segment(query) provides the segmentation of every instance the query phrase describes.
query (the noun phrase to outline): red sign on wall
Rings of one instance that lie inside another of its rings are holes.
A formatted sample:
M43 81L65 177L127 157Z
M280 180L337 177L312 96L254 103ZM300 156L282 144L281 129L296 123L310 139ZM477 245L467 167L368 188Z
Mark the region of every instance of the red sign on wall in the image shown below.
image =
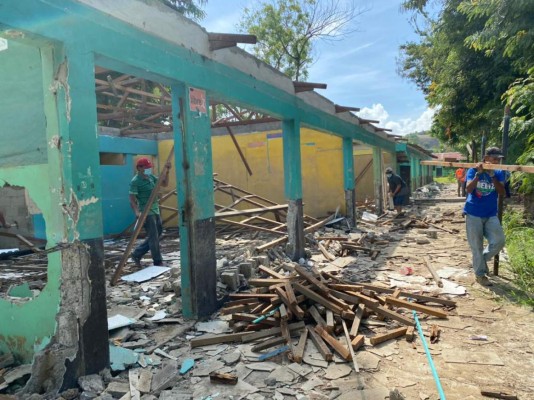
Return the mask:
M206 104L206 92L203 90L193 88L189 88L189 93L190 111L198 112L206 114L207 113Z

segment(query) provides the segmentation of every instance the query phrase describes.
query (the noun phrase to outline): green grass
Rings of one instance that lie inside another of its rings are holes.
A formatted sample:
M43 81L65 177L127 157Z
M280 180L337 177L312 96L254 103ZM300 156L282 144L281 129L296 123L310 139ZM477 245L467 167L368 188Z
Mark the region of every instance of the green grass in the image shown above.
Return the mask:
M456 180L454 176L452 175L447 175L449 176L436 177L435 176L434 181L442 184L447 184L456 183Z
M520 212L512 210L507 210L503 216L503 227L505 231L506 239L506 247L510 261L509 267L514 276L514 281L518 288L526 293L518 297L518 301L529 306L534 307L534 230L532 223L528 223Z

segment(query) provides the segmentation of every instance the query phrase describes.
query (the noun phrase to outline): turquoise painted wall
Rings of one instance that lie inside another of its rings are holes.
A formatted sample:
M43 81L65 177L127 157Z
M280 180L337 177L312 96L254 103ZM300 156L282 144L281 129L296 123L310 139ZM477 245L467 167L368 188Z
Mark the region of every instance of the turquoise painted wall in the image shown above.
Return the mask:
M121 232L134 221L135 216L129 205L128 191L130 182L135 172L134 164L137 154L157 156L158 152L157 142L153 140L136 139L101 135L99 138L99 152L125 154L125 163L122 165L101 165L102 187L102 197L103 217L104 235L116 234Z
M41 56L39 48L26 45L10 40L7 49L0 52L0 107L2 118L0 126L0 133L3 144L0 148L0 167L21 165L40 164L47 162L47 152L45 130L45 120L43 100L43 84L41 66Z

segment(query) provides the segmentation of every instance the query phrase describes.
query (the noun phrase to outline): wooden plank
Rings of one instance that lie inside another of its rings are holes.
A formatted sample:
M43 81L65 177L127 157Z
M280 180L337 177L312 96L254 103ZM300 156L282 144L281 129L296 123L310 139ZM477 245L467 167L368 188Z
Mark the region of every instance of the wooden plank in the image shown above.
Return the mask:
M412 326L416 323L413 319L405 317L393 311L381 306L377 306L375 307L370 307L375 313L380 314L386 317L397 321L400 322L405 325L410 326Z
M173 144L160 174L157 182L151 193L143 210L138 218L136 227L130 238L122 257L114 273L110 282L112 286L115 286L121 275L123 269L136 242L136 240L142 228L153 203L156 199L165 176L169 172L171 159L174 159L174 146Z
M359 372L359 367L357 363L353 347L351 341L351 340L347 326L344 320L342 320L343 331L344 331L346 342L347 340L347 346L349 350L353 365L356 372Z
M255 321L258 317L258 316L253 314L239 313L235 313L233 314L232 315L232 320L237 321L242 321L251 322ZM272 326L279 326L280 322L278 320L269 317L262 320L258 323L260 324Z
M282 280L286 280L288 278L284 275L280 274L269 268L263 265L260 265L257 270L265 273L270 276L271 276L276 279Z
M230 374L226 373L212 372L209 374L210 380L210 382L232 385L236 385L238 382L238 377L235 375Z
M406 332L405 337L406 341L411 342L414 340L415 328L413 327L408 327L407 331Z
M230 307L222 308L219 312L223 315L232 314L238 312L246 311L250 310L250 305L246 304L240 304L242 305L237 305Z
M242 336L241 341L245 343L271 336L277 335L281 333L281 327L276 327L262 330L257 332L248 333ZM301 329L305 327L305 323L302 321L300 321L295 323L289 324L288 328L289 328L290 332Z
M290 279L286 278L282 279L266 278L251 278L253 279L248 279L248 282L250 286L259 287L269 287L273 285L280 284L285 284Z
M514 172L519 172L534 173L534 166L519 165L515 165L495 164L484 163L484 170L502 170ZM420 161L421 165L429 165L451 167L473 168L478 164L474 163L453 162L424 160Z
M296 290L304 295L310 299L322 305L336 313L340 316L343 310L339 307L331 302L327 300L320 295L314 292L310 289L298 283L293 283Z
M327 309L326 312L326 328L327 332L332 333L334 330L334 316L332 311Z
M308 326L307 329L309 333L311 339L314 344L319 352L322 356L325 361L332 361L334 356L319 334L312 327Z
M294 307L296 307L298 304L295 294L292 287L291 283L287 282L286 281L284 288L285 288L285 292L290 305Z
M384 334L375 336L370 338L370 341L372 345L376 345L384 342L398 337L403 336L406 334L408 328L404 327L402 327L388 332Z
M305 314L303 310L298 306L298 303L296 306L292 306L287 297L287 296L286 292L280 287L276 287L275 291L278 295L281 302L285 304L297 318L301 319L303 318Z
M360 292L363 290L363 286L359 285L341 284L340 284L331 283L327 285L332 289L339 291L345 291Z
M320 314L316 307L314 306L310 306L308 309L308 311L312 317L315 321L317 325L324 327L326 330L327 325L326 322Z
M336 258L335 256L328 252L328 250L320 243L318 243L318 247L322 254L330 261L334 261Z
M359 304L356 309L355 316L351 327L350 336L354 338L358 335L358 332L365 306L363 304Z
M279 311L281 320L286 320L287 322L288 317L288 313L285 305L283 303L281 306L280 304Z
M320 326L317 326L313 329L320 335L322 339L330 345L342 358L346 360L350 360L351 356L349 349L343 345L335 338L329 334L325 329Z
M299 265L295 265L294 267L296 272L303 278L307 280L310 283L318 288L320 292L321 292L325 295L328 295L330 293L330 289L325 285L317 279L309 272L306 269Z
M426 302L432 302L449 306L454 307L456 306L456 302L452 300L444 299L416 294L405 291L401 291L401 296L413 298L419 301ZM379 292L388 294L392 294L395 290L380 286L364 283L358 283L362 286L367 289L372 290Z
M441 280L441 279L437 273L434 269L430 264L430 262L427 257L423 257L423 262L424 260L425 265L432 275L438 286L439 287L443 287L443 283Z
M433 308L415 303L406 301L407 300L398 299L388 296L386 299L387 303L399 307L417 311L430 315L445 319L449 316L446 312Z
M342 299L347 302L351 304L360 304L360 300L359 298L340 291L334 290L331 291L331 296Z
M361 347L364 345L364 340L366 338L362 335L358 335L354 337L351 343L353 350L356 351Z
M275 298L278 296L275 294L270 294L248 293L230 293L229 296L230 299L237 299L235 300L244 299L253 299L269 301L273 298Z
M351 291L347 292L347 293L359 299L360 302L364 304L368 307L375 307L379 305L380 305L379 301L375 299L373 299L360 293L356 292L349 292Z
M266 349L270 348L286 343L286 339L282 336L272 338L264 341L252 347L251 350L254 352L259 352Z
M273 241L260 246L256 247L256 252L261 252L276 246L283 243L289 239L286 235L285 237L277 239ZM335 218L335 214L333 214L325 219L305 228L303 233L308 233L318 229Z
M301 333L298 344L297 345L293 350L293 361L298 363L302 363L306 344L307 342L308 333L308 329L304 329Z
M224 343L228 343L242 341L245 336L253 334L248 332L240 332L238 333L227 334L207 335L203 335L202 337L194 338L190 340L191 348L199 347L214 344Z
M266 206L259 208L248 209L240 210L236 210L221 212L215 212L214 214L215 218L225 218L241 216L250 215L257 215L269 212L283 210L287 210L288 206L286 203L281 205Z

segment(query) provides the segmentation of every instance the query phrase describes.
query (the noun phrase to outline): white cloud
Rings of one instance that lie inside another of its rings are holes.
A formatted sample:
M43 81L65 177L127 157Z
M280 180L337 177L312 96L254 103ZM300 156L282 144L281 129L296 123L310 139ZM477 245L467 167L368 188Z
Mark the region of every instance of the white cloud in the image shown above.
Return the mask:
M382 127L393 130L392 134L403 135L410 133L429 130L432 123L432 119L435 113L434 109L427 107L425 111L416 119L408 118L404 118L397 121L389 120L389 114L382 104L373 104L371 108L366 107L361 109L361 111L357 115L362 118L374 120L379 120L380 122L379 126Z

